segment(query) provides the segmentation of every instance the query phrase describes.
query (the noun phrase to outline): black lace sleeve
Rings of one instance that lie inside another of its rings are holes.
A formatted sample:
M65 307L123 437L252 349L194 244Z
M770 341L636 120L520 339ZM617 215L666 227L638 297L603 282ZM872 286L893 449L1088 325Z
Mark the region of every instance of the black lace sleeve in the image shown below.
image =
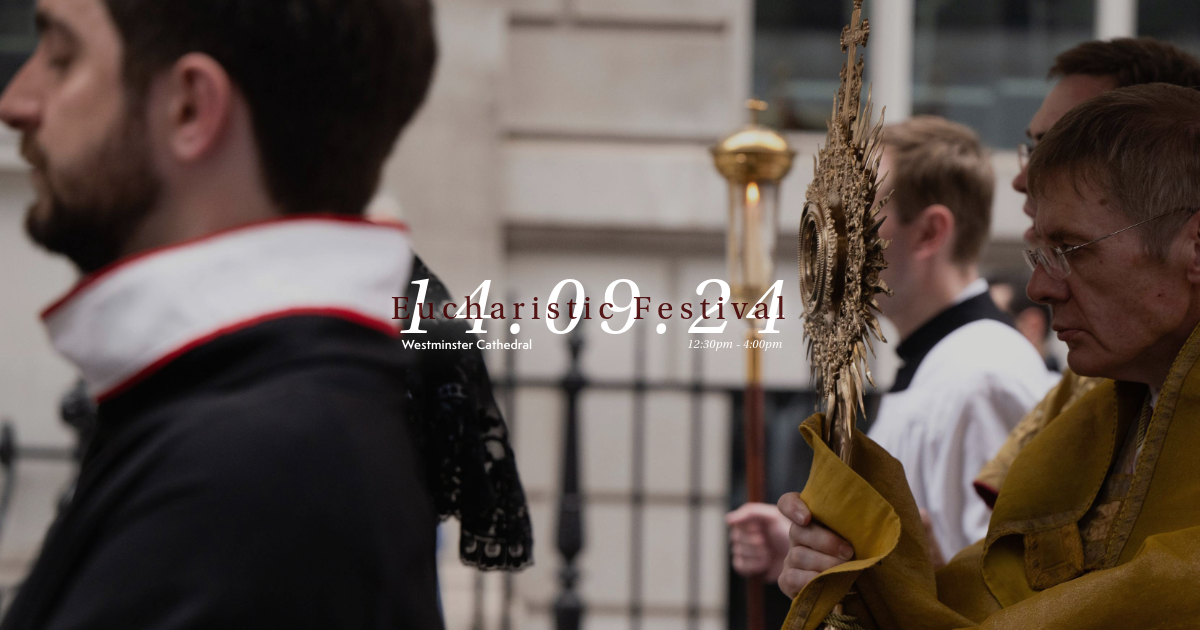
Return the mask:
M428 331L418 339L423 342L466 342L467 349L422 349L409 375L408 392L414 424L424 458L428 487L440 517L456 516L461 524L460 553L463 563L483 569L517 570L532 564L532 531L526 500L503 416L497 406L481 351L474 345L482 336L467 333L470 321L444 318L441 305L455 300L419 258L414 258L413 281L428 279L424 313L429 317L431 304L436 319L421 321L421 328ZM418 286L409 284L409 305L417 305Z

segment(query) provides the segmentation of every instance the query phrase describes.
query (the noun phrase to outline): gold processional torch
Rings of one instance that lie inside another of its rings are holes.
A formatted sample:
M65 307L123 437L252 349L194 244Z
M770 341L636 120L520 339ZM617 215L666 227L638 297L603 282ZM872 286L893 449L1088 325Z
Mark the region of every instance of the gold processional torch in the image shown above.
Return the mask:
M729 181L729 213L727 237L727 261L732 301L750 304L745 313L750 314L774 283L773 275L779 212L779 184L791 169L795 154L784 137L757 122L758 113L767 109L766 102L752 100L747 104L751 111L751 123L713 147L712 151L717 169ZM747 376L743 413L747 498L751 502L765 501L764 448L764 398L762 384L762 367L761 330L764 320L747 316ZM762 577L747 580L748 630L762 630L764 625Z
M815 160L815 176L808 189L799 232L799 277L805 312L804 328L810 364L824 404L824 440L843 461L850 465L853 428L863 404L864 378L874 385L865 362L872 335L883 341L876 314L880 310L875 295L890 292L878 275L886 266L883 252L888 244L880 239L878 211L886 199L876 205L878 167L881 159L882 116L873 127L870 91L865 106L860 105L864 62L855 49L868 43L869 23L862 19L862 0L855 0L851 22L841 33L841 49L847 55L828 128L826 144Z

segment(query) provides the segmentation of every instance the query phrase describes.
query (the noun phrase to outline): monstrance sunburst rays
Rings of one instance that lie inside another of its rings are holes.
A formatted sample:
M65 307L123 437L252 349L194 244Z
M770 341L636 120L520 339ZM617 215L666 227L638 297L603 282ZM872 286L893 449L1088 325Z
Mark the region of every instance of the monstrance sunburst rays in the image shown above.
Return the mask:
M855 0L851 23L842 30L841 49L849 55L841 71L841 82L828 123L827 142L814 159L815 176L806 193L806 204L800 228L800 284L806 312L804 328L814 378L821 391L826 413L825 442L845 461L849 461L853 425L863 402L864 379L874 385L866 360L868 350L874 352L871 335L884 342L876 314L880 311L875 294L891 293L879 276L886 265L883 252L888 244L879 237L880 228L877 173L882 155L882 117L873 127L870 91L865 105L860 103L864 62L857 54L857 46L865 46L869 35L869 23L861 18L862 0Z

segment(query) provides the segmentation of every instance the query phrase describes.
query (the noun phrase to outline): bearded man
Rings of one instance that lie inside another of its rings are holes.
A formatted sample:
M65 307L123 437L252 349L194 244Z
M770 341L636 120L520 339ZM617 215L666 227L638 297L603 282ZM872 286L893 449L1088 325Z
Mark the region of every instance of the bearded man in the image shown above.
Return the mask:
M863 626L896 628L1176 628L1193 626L1200 617L1194 586L1200 576L1200 400L1200 160L1200 92L1162 83L1109 91L1070 111L1044 135L1029 164L1029 190L1035 209L1035 247L1025 254L1034 271L1027 293L1053 310L1053 327L1069 348L1068 363L1080 375L1107 379L1061 413L1017 457L998 498L986 538L962 552L934 574L916 507L898 463L862 434L855 435L853 468L845 466L820 440L823 415L814 415L801 428L816 452L810 481L802 494L785 494L779 509L795 521L780 587L795 598L786 628L818 628L840 599ZM852 546L856 559L846 562L837 556L843 544Z
M415 264L406 229L361 218L395 141L424 98L437 55L428 0L170 0L38 0L39 47L0 97L0 119L21 132L38 196L26 220L33 240L73 261L87 276L43 316L54 346L76 365L99 406L99 418L72 501L56 522L1 627L7 630L42 628L440 628L435 570L436 502L426 490L419 431L403 420L411 411L405 386L412 363L400 348L391 299L407 289ZM486 554L494 560L508 551L489 544Z

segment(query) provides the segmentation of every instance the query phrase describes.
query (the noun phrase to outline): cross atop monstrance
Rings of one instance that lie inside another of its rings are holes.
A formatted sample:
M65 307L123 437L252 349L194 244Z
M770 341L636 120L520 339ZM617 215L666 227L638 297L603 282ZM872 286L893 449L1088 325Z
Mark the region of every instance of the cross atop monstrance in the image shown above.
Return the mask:
M847 63L842 70L840 92L838 100L842 103L842 131L847 133L858 113L863 61L857 58L857 46L866 46L870 32L870 22L862 18L862 0L855 0L850 24L844 26L840 39L841 50L848 54Z
M856 46L866 46L868 40L870 29L869 21L862 18L861 2L855 2L850 24L844 26L840 39L841 47L844 52L849 49L849 61L854 64Z

